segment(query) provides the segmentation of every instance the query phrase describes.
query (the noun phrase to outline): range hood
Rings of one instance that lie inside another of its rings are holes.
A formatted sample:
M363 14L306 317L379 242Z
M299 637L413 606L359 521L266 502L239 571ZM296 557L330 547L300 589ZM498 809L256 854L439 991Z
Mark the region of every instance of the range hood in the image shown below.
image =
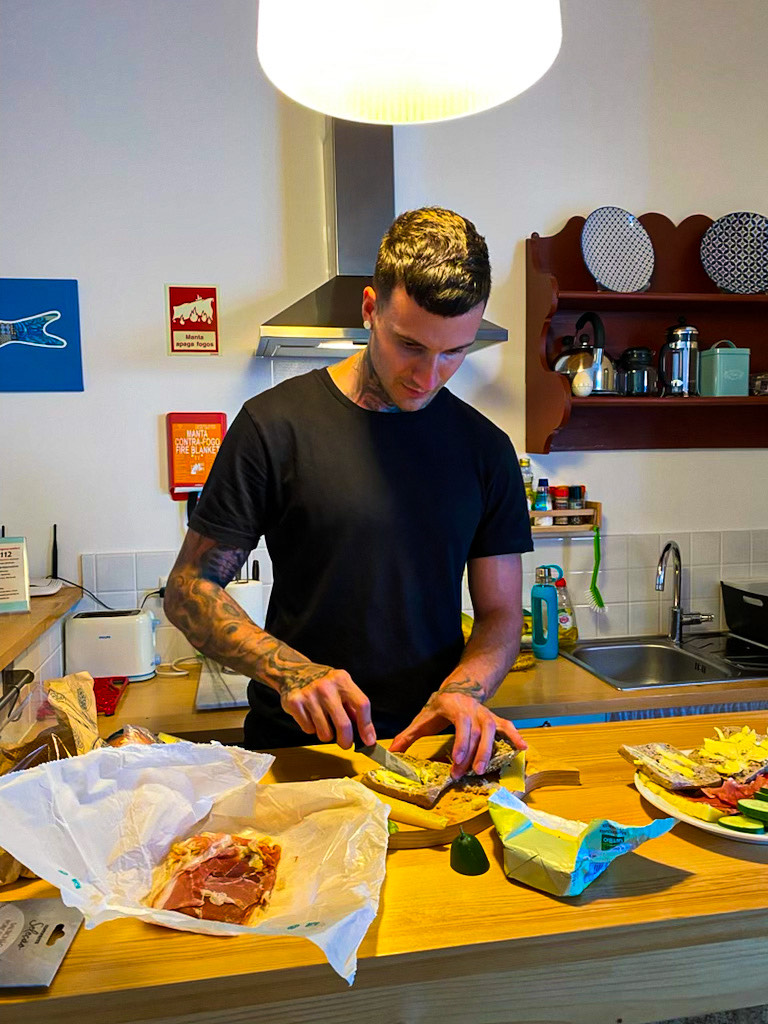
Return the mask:
M345 358L366 345L369 333L362 326L361 304L364 286L371 284L376 255L382 237L394 219L394 175L392 127L331 119L330 149L326 157L326 201L329 212L329 244L331 248L331 265L335 264L335 276L270 319L261 327L257 355L275 357ZM508 330L483 319L470 352L508 339Z

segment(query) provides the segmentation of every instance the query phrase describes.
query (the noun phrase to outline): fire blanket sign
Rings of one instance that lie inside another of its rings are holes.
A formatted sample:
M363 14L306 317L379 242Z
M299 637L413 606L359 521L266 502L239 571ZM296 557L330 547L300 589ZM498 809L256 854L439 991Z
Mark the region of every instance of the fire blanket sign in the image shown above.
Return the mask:
M196 354L219 355L218 309L217 286L189 286L169 285L166 287L169 348L170 354Z
M226 413L193 413L174 412L166 414L170 495L176 500L184 500L191 493L202 489L226 431Z

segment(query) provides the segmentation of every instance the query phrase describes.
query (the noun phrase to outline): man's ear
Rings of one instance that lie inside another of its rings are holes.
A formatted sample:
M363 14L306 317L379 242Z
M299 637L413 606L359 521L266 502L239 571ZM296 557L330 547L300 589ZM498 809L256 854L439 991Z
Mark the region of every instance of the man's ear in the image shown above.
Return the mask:
M372 286L366 286L363 293L362 308L362 317L363 321L372 321L372 317L376 304L376 293Z

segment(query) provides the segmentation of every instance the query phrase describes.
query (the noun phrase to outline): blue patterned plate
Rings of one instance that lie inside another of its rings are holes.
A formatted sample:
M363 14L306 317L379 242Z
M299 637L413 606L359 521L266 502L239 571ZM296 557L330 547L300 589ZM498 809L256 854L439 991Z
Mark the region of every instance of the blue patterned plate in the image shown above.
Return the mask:
M706 230L700 245L701 262L707 274L718 287L728 292L740 294L756 294L768 291L768 218L759 214L748 212L734 212L719 218Z
M582 229L581 242L582 253L586 266L598 284L605 289L618 292L635 292L644 291L648 288L655 261L653 245L644 227L634 215L618 207L606 206L595 210L588 216Z

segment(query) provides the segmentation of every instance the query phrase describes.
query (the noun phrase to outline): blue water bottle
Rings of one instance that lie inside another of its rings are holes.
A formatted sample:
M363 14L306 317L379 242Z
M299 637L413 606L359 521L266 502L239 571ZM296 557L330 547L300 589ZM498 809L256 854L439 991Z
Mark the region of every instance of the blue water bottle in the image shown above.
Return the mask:
M531 592L532 628L532 649L535 656L543 660L555 659L558 654L558 602L555 584L556 580L562 578L564 574L561 566L552 564L536 567L536 581ZM555 577L553 570L557 570L558 575Z

